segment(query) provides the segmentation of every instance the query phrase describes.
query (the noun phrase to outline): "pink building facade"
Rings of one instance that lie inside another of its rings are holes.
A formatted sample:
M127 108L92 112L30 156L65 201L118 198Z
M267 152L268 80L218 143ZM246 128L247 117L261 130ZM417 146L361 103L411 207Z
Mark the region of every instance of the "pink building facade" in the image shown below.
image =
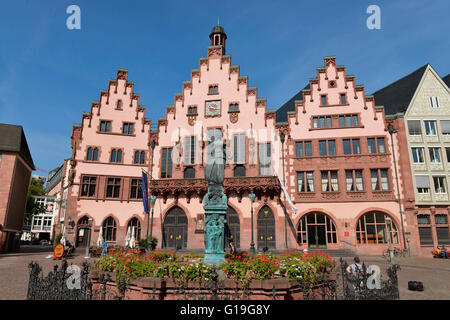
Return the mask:
M66 216L76 223L65 230L67 239L78 246L87 245L89 231L91 244L95 244L100 234L109 244L124 245L127 231L133 228L142 239L147 232L147 216L143 211L141 181L142 168L150 173L149 194L156 196L151 231L162 248L202 250L204 246L204 213L202 200L207 191L204 169L209 158L208 147L216 138L225 141L227 152L224 187L229 206L227 221L231 237L238 248L248 251L253 240L256 250L316 249L349 250L359 253L380 253L387 248L390 234L395 246L402 247L406 223L400 219L390 138L387 131L383 108L376 108L373 96L365 96L364 87L356 85L354 77L346 74L345 67L337 65L335 57L325 57L324 66L317 69L317 75L302 92L298 100L292 100L291 106L278 112L268 109L266 99L257 97L257 88L248 86L248 77L240 74L239 66L231 64L231 56L226 54L226 35L222 27L216 25L210 35L211 44L207 49L207 57L200 59L198 68L191 71L191 79L182 84L181 92L174 95L174 104L167 107L165 118L158 119L156 129L151 130L151 121L145 117L145 107L139 105L139 96L133 93L133 83L127 81L127 70L118 70L117 79L110 80L108 90L100 93L100 101L92 103L91 112L83 114L82 123L73 127L72 143L73 153L70 172ZM256 194L254 202L250 202L249 193ZM292 203L282 190L283 183ZM278 119L282 112L286 119Z

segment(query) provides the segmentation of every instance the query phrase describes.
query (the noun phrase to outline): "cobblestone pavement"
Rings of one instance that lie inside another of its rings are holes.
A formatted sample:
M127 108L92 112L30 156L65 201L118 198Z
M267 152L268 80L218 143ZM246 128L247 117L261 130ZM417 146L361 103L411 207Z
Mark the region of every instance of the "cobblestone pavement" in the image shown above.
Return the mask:
M411 257L409 258L396 258L395 263L399 264L401 268L398 272L400 295L400 299L421 300L450 300L450 259L440 259ZM20 252L4 255L0 255L0 300L20 299L26 299L29 273L28 264L32 261L38 262L43 269L45 274L52 270L53 266L61 263L52 259L52 247L30 246L23 246ZM386 260L378 256L360 256L361 260L368 266L372 264L378 265L381 268L383 277L387 277L385 271L389 264ZM69 264L75 264L80 266L84 261L88 261L92 265L95 260L94 258L84 259L84 251L75 252L74 258L67 260ZM408 291L407 284L410 280L422 281L424 285L424 292ZM352 263L352 257L344 258L348 263Z

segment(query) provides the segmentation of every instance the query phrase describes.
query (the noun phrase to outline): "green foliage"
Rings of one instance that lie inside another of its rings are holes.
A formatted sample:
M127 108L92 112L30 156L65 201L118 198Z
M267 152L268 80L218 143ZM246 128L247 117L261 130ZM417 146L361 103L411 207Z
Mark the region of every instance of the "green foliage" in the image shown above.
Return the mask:
M46 209L44 205L38 203L34 200L33 196L40 196L46 194L42 184L40 180L35 178L32 178L28 192L27 198L27 202L26 207L24 219L24 224L31 224L32 219L33 215L41 213L45 213Z
M139 247L148 248L150 248L150 243L154 249L157 246L158 240L156 237L152 237L152 239L151 243L149 237L139 240L138 243Z
M302 282L311 290L317 281L319 274L334 271L334 265L329 256L319 251L307 254L294 250L278 256L271 254L263 254L253 255L244 252L226 256L226 262L220 265L226 276L240 282L243 288L249 285L252 279L264 280L281 277ZM203 281L211 279L213 271L212 267L202 262L186 262L186 260L199 258L204 256L203 254L189 253L178 257L173 250L155 250L146 254L142 254L135 250L127 253L121 250L112 250L95 262L95 267L102 271L116 272L116 282L124 278L128 284L130 278L149 277L161 277L177 279L184 281Z
M204 258L205 256L204 254L200 253L188 253L183 255L183 258L188 259Z
M60 233L56 236L55 241L55 245L60 243L61 241L62 235L63 237L62 233Z

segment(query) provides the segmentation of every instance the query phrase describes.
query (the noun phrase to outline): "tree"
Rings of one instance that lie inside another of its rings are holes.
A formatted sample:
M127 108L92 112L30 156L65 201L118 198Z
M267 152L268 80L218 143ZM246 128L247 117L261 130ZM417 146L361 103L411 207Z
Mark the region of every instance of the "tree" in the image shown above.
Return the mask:
M33 177L28 191L26 209L24 219L24 224L27 225L31 224L32 219L33 215L46 212L45 206L36 202L33 196L40 196L46 194L42 184L41 180L34 178Z

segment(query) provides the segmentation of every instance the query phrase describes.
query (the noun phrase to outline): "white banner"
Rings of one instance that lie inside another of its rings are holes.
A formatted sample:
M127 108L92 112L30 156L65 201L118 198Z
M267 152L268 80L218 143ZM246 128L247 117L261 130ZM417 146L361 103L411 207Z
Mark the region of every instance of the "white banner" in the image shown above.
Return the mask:
M280 177L276 171L274 170L273 170L277 177L284 193L286 198L294 213L295 214L297 213L297 209L295 207L287 191Z

